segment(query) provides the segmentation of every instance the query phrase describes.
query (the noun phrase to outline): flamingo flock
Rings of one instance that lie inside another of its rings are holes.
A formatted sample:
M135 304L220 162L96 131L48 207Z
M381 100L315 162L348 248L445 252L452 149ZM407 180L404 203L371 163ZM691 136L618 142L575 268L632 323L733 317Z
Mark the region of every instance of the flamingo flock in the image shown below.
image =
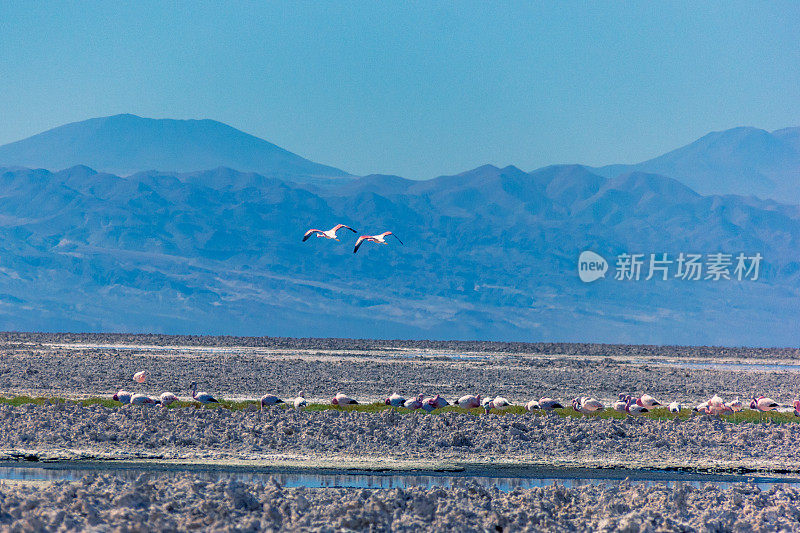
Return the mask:
M313 228L305 232L302 241L305 242L314 234L319 238L324 238L339 241L336 233L341 229L345 229L357 233L355 229L341 223L326 231ZM369 242L387 245L386 238L392 236L402 244L404 243L392 231L386 231L376 235L361 235L357 240L354 247L353 254L357 253L359 249L364 242Z
M398 393L394 393L384 399L384 404L393 408L403 407L412 410L420 409L428 412L451 405L466 409L482 408L487 415L493 410L502 411L514 406L503 396L483 397L479 394L463 395L451 403L438 394L426 397L423 393L409 399ZM616 401L608 405L597 399L587 396L577 397L572 400L571 406L574 411L585 415L598 414L609 408L636 417L664 405L648 393L637 397L621 392ZM178 397L171 392L164 392L157 399L140 393L132 393L122 389L112 396L113 400L126 404L140 406L158 406L166 407L178 401ZM720 396L716 395L692 408L693 412L717 416L735 415L745 409L744 403L737 398L727 403ZM259 410L282 404L287 404L301 410L309 405L302 390L294 399L286 401L271 393L264 394L259 401ZM527 411L551 411L555 409L564 409L564 404L557 399L544 397L528 401L524 406ZM781 408L780 404L765 396L753 397L748 405L749 409L763 414ZM204 405L221 403L211 393L197 390L197 381L192 381L189 387L192 400ZM358 405L359 401L339 391L330 401L331 405L337 406ZM666 406L668 412L678 414L684 408L679 402L673 401ZM134 374L134 382L143 383L148 373L142 371ZM794 415L800 417L800 399L793 401Z

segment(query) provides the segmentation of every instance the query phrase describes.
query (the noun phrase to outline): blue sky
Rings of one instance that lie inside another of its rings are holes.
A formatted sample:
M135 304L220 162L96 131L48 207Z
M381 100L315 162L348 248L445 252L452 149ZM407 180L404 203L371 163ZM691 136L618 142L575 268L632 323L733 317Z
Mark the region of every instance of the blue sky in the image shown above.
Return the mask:
M800 2L545 2L292 2L288 3L110 2L0 2L0 145L67 122L126 112L154 118L214 118L310 158L360 175L379 171L417 179L463 171L485 163L514 164L527 171L551 163L577 162L593 165L636 162L678 147L710 131L745 125L773 129L800 124Z

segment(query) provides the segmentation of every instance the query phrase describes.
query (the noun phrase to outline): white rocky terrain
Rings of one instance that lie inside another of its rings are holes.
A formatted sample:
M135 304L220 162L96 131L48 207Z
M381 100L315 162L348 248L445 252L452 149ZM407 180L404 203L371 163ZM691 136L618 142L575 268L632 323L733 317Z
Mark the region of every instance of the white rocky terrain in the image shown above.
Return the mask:
M549 415L514 414L479 416L452 412L429 415L422 413L400 414L387 411L376 413L343 412L332 410L318 412L275 409L263 411L194 408L166 409L129 406L114 408L60 403L53 405L0 406L0 457L46 460L92 459L148 459L194 461L236 461L254 464L290 459L311 466L359 461L374 466L389 468L423 464L496 463L648 468L744 469L749 471L800 470L800 424L736 424L706 415L685 420L572 418Z
M765 492L750 484L736 484L723 491L711 485L699 489L676 482L675 486L632 484L568 487L557 484L542 488L518 489L507 493L470 484L452 488L371 490L283 488L273 483L257 484L234 481L208 482L191 477L143 476L130 483L108 476L88 476L76 482L54 482L38 485L0 484L0 529L10 531L253 531L490 531L617 531L628 532L651 531L796 531L800 522L800 489L778 485Z
M245 469L265 468L422 470L580 466L635 469L686 469L707 472L794 476L800 472L800 423L745 423L702 415L673 419L570 417L541 413L473 415L461 412L354 412L329 410L176 408L95 405L49 400L40 405L0 405L0 459L37 461L119 460L180 470L182 465L232 465ZM108 338L11 335L0 347L0 392L2 396L31 395L58 398L107 397L120 388L155 395L169 389L187 399L190 380L222 398L257 398L266 391L288 398L303 389L309 401L327 402L338 390L369 403L396 391L406 395L440 393L451 401L463 393L502 394L517 403L547 395L566 400L586 393L609 402L618 392L649 393L665 402L676 398L686 405L718 393L729 399L767 393L786 405L794 398L800 382L792 350L736 350L584 345L528 345L345 341L333 339L277 339L244 347L239 340L153 337ZM549 531L755 531L800 530L799 489L781 484L766 490L751 484L693 487L684 484L638 483L518 489L506 493L467 482L450 488L362 489L292 488L172 473L143 475L134 481L111 475L91 476L72 482L0 482L0 530L209 530L216 531L297 530L338 531L342 530ZM148 373L145 383L135 383L131 376L142 369Z

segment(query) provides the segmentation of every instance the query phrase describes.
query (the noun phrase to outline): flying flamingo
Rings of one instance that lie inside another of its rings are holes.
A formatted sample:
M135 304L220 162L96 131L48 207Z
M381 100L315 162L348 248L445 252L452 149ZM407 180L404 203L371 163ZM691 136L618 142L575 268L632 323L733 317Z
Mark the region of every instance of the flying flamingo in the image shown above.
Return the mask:
M140 372L136 372L133 376L134 381L138 383L143 383L146 379L147 375L147 371L138 371Z
M390 231L388 231L381 234L371 236L367 235L363 235L359 237L355 245L353 253L355 254L358 250L362 243L366 241L372 242L380 244L388 244L385 240L387 236L391 235L395 237L402 244L403 244L401 240L395 235Z
M538 402L541 409L548 411L558 408L560 409L564 407L559 401L548 397L543 397Z
M197 385L196 381L192 381L190 385L190 389L192 390L192 397L194 400L203 404L215 403L219 403L219 401L213 397L210 393L206 392L197 392Z
M423 394L419 394L415 399L409 399L404 402L403 407L414 410L422 408L424 396Z
M279 404L284 402L283 400L272 394L267 393L260 398L260 410L263 411L264 407L268 407Z
M460 408L468 409L480 407L481 403L481 398L480 394L476 395L466 395L459 398L456 403Z
M162 407L166 407L178 400L177 396L170 392L163 392L159 398L159 402Z
M350 398L342 393L338 393L331 401L332 404L341 406L344 405L356 405L359 403L355 400Z
M316 234L320 238L324 238L336 240L340 240L336 236L336 232L340 229L344 228L356 233L356 230L346 225L342 224L338 224L329 230L324 231L317 229L310 229L304 234L303 241L304 242L309 239L311 235Z
M120 390L112 396L112 400L121 402L123 404L129 404L131 399L132 394L124 390Z
M385 405L389 405L393 407L398 407L403 406L406 401L404 397L397 393L393 393L392 395L385 399Z

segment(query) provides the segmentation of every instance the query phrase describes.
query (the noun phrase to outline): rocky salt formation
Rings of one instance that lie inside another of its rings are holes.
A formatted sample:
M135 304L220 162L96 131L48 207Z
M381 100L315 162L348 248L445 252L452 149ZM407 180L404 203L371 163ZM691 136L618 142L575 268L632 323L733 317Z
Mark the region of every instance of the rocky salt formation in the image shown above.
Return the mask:
M0 404L0 457L37 456L42 459L101 458L151 458L197 460L237 459L246 461L284 456L313 461L332 461L349 458L380 462L390 461L495 462L643 467L683 466L699 468L800 469L800 424L735 424L706 415L686 420L572 418L538 414L476 416L458 413L425 414L420 412L401 414L388 411L373 413L271 409L261 412L195 408L168 409L128 406L115 408L61 403L43 406L27 405L16 407Z
M218 531L491 531L616 531L627 532L652 531L797 531L800 527L800 489L778 485L764 492L754 485L736 484L723 491L711 485L700 489L678 483L673 486L632 484L567 487L555 484L544 488L518 489L508 493L469 484L452 488L374 490L285 488L270 482L264 485L236 481L206 482L190 477L142 476L132 483L107 476L89 476L75 482L57 482L41 485L0 484L0 530L17 531L195 531L199 530Z

